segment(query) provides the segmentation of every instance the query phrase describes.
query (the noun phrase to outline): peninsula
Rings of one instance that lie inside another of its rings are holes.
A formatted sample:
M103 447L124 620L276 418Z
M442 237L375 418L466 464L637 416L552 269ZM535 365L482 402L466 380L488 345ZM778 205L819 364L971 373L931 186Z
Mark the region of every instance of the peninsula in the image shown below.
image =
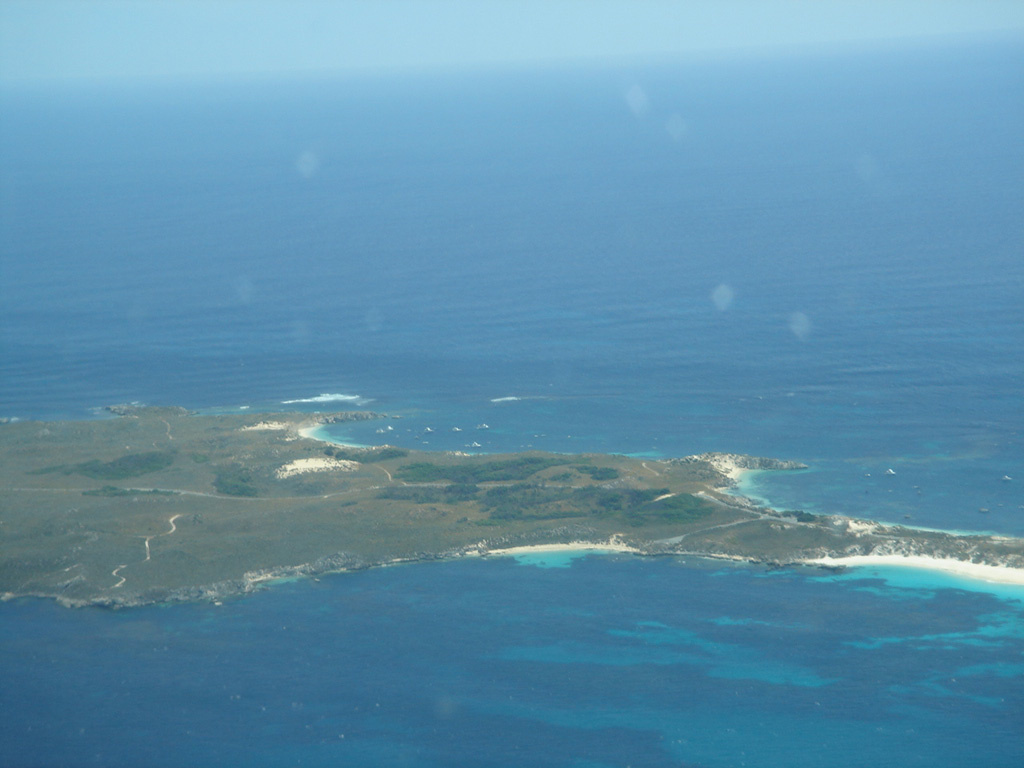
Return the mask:
M368 412L199 415L180 408L122 406L111 408L111 419L71 422L16 421L0 424L0 592L6 598L29 596L52 598L66 605L129 606L181 600L218 600L252 591L269 580L412 561L495 554L530 546L574 546L628 551L643 555L685 555L783 565L810 564L833 567L871 557L928 558L1007 580L1024 577L1024 540L992 536L967 536L911 529L844 517L772 510L727 493L738 472L748 469L787 470L803 467L795 462L723 453L659 460L593 454L569 455L534 452L499 455L418 452L392 447L359 448L330 444L313 436L320 424L388 417Z

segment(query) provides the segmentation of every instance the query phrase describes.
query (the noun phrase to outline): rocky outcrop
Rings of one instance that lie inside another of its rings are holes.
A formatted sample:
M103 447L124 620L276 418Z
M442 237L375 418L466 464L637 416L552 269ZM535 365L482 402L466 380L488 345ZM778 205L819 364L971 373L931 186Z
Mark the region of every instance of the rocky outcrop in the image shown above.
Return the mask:
M314 423L323 425L356 421L372 420L385 418L385 414L367 411L355 411L351 412L338 412L326 414L316 414L313 419Z
M710 452L701 454L666 460L668 464L695 466L706 466L710 472L718 476L717 478L712 477L711 481L718 487L728 487L734 485L743 472L754 470L784 471L806 469L807 465L796 461L729 453Z
M137 403L131 403L106 406L102 409L116 416L136 416L143 412L150 415L169 417L171 416L176 417L194 415L198 413L179 406L148 406Z
M671 460L673 462L686 463L705 462L715 466L728 466L742 470L762 470L781 471L807 469L808 465L796 461L731 453L710 452Z

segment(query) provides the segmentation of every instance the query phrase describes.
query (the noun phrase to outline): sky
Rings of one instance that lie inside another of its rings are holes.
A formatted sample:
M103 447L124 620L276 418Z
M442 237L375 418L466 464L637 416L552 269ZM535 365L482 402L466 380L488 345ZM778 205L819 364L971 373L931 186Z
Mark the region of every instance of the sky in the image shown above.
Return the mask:
M934 37L1009 32L1024 36L1024 0L0 0L0 82L77 79L225 76L499 66L603 57L624 58L843 45Z

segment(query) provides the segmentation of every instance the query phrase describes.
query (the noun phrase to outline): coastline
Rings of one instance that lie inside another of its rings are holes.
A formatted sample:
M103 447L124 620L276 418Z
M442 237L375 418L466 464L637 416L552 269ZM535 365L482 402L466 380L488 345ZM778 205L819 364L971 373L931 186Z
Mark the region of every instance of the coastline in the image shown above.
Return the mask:
M741 466L732 456L724 456L719 458L709 460L709 463L719 472L727 477L734 483L738 484L745 475L752 470L748 467Z
M697 558L715 562L759 565L769 568L807 568L841 571L864 567L899 567L945 574L985 584L1019 586L1024 587L1024 569L975 563L923 555L856 555L839 557L825 556L784 563L722 553L691 551L650 551L623 543L616 535L605 541L576 540L563 543L528 544L487 549L486 544L466 547L460 550L373 561L341 553L321 558L314 562L247 572L239 578L211 584L116 598L108 595L84 599L41 593L19 593L7 591L0 593L0 602L23 598L55 599L58 604L70 608L97 607L111 609L127 609L149 605L202 601L219 605L227 600L252 594L277 583L336 574L357 572L379 567L471 558L509 557L563 553L627 554L639 557L662 557Z
M943 558L921 555L868 554L837 557L826 556L802 561L807 565L834 568L885 566L902 567L936 571L971 579L998 584L1024 585L1024 569L963 561L950 558Z
M304 438L327 443L332 443L329 440L318 434L323 426L321 423L316 423L310 426L299 428L297 431L298 436Z
M579 552L622 553L640 555L646 554L642 549L624 543L619 535L615 535L602 542L580 541L572 541L564 543L554 543L517 546L482 550L480 555L487 556L513 556L533 554L561 552Z
M295 434L302 438L313 440L328 445L343 448L363 450L372 449L379 446L372 446L348 442L340 442L324 435L322 431L328 422L318 421L308 426L302 427L295 430Z
M905 568L948 575L984 584L1024 587L1024 568L983 564L925 555L904 555L878 554L837 557L827 556L790 563L783 567L806 567L833 570L879 567ZM479 551L480 556L513 556L565 553L628 554L640 557L648 557L662 554L624 544L617 535L604 542L575 541L569 542L518 546ZM773 563L736 556L675 552L677 558L692 557L719 562L734 562L776 567ZM467 551L464 555L478 554Z
M316 437L315 433L319 430L321 424L315 424L311 426L300 428L296 431L298 435L305 438L317 440L322 440L322 438Z

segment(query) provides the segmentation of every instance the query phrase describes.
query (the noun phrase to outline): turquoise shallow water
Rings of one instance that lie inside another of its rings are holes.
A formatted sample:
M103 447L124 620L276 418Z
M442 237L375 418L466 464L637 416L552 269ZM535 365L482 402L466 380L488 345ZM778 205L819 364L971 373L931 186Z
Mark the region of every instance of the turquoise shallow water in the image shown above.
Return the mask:
M841 576L616 555L591 555L571 559L510 557L404 566L275 585L261 594L225 603L155 607L119 612L61 609L46 602L16 601L0 605L0 643L2 764L396 765L764 766L877 765L1012 766L1024 758L1022 668L1024 649L1024 593L979 588L922 573L853 571Z
M842 459L806 459L811 465L810 469L796 472L751 472L740 480L737 492L781 509L799 509L820 514L840 514L904 525L979 533L994 532L1020 536L1024 531L1024 497L1021 493L1019 466L1015 454L985 456L941 456L873 457Z

